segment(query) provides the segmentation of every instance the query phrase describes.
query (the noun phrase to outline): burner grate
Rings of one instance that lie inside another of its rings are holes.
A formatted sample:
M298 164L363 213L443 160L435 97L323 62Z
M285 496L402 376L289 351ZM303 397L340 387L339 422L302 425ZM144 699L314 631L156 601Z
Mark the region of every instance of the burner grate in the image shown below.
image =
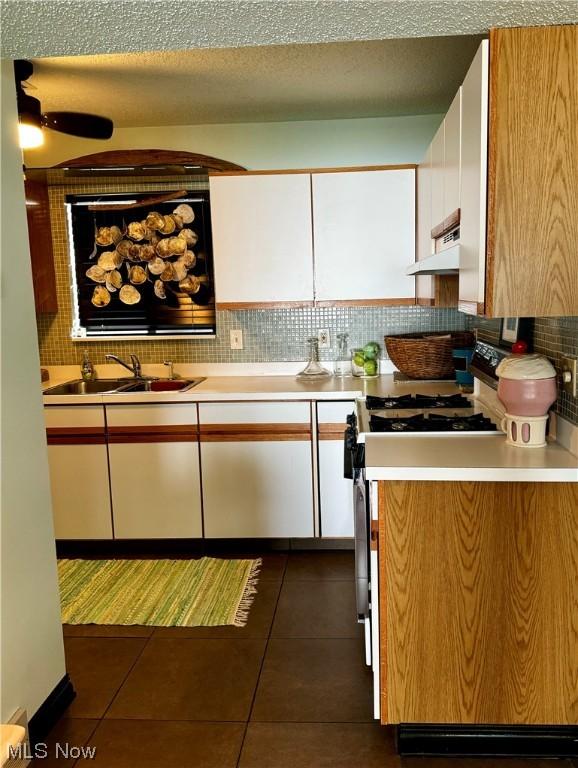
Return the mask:
M448 416L432 413L418 414L413 416L389 418L372 414L370 418L370 428L371 432L409 433L414 432L490 432L497 431L496 425L488 418L480 414L476 414L468 416Z
M415 395L407 394L407 395L384 397L366 396L366 406L367 410L406 409L431 408L470 408L471 404L469 400L461 394L447 395L423 395L419 394Z

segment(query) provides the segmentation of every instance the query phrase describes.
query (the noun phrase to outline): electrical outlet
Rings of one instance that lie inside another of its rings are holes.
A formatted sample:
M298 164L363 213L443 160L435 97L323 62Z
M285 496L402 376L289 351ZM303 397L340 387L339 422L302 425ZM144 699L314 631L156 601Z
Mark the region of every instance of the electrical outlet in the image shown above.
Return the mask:
M330 337L330 333L328 329L318 330L318 345L320 349L330 348L331 344Z
M564 391L576 399L578 390L577 371L578 359L573 357L565 356L561 359L562 373L562 383Z
M230 348L233 350L243 350L243 333L242 329L230 330Z

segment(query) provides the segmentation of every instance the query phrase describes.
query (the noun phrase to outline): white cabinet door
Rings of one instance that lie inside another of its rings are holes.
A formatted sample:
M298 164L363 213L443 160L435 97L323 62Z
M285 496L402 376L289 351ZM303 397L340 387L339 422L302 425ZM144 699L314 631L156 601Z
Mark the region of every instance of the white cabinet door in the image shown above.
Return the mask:
M210 183L211 217L212 221L216 300L218 305L235 304L264 304L284 302L309 302L313 300L313 273L310 174L280 174L221 176L211 176Z
M445 152L445 137L444 139L445 127L443 121L431 142L431 227L433 228L442 223L444 219L444 174Z
M447 218L460 207L461 153L461 87L460 87L444 119L444 200L443 219Z
M474 314L482 312L485 294L486 248L487 159L488 127L488 94L489 42L484 40L478 50L462 86L462 148L460 250L459 293L459 309Z
M292 403L259 402L255 403L216 403L199 405L205 536L211 538L312 537L314 533L311 416L309 403Z
M52 497L52 504L55 533L56 539L112 539L112 523L108 475L107 446L103 444L89 444L49 445L48 452Z
M319 173L312 175L315 272L315 298L319 301L345 300L356 301L383 299L413 299L415 295L414 280L406 276L406 269L415 259L415 171L411 169Z
M314 536L313 511L312 459L310 441L287 440L283 441L244 439L240 441L201 442L205 536L211 538L310 537Z
M106 410L108 431L110 476L115 539L178 538L196 538L202 536L202 520L198 437L197 430L197 409L194 403L148 404L107 405Z
M419 165L417 171L417 255L418 261L432 255L431 222L431 198L432 194L431 175L431 145L423 160ZM417 275L416 280L416 295L418 302L430 303L434 296L433 276L429 275Z
M114 534L116 539L196 538L202 537L202 522L198 442L155 442L151 435L150 442L110 443L109 450L111 487L114 521Z
M354 411L354 402L323 403L319 402L317 406L318 424L318 457L319 491L321 526L321 536L331 538L354 537L353 489L352 481L344 478L343 473L344 453L343 436L346 426L346 416Z

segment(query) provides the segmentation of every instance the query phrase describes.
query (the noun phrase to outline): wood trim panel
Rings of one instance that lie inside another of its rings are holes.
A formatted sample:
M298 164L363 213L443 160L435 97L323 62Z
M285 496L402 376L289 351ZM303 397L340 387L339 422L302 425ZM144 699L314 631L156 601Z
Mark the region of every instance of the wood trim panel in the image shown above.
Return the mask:
M457 307L459 298L459 275L434 275L434 307Z
M387 680L387 692L382 682L382 723L424 723L538 725L548 724L575 725L578 721L578 614L576 610L576 586L578 582L578 483L429 482L392 481L379 483L380 634L382 645L382 680Z
M369 299L337 300L331 300L315 301L315 307L336 307L359 306L402 306L415 305L416 301L415 297L405 297L403 298L391 298Z
M285 302L216 302L216 310L229 310L233 311L259 309L280 309L303 308L311 308L315 305L313 301L289 301Z
M434 299L430 298L418 297L416 300L416 304L420 306L430 307L434 306Z
M92 166L100 168L123 166L174 165L195 165L215 171L227 171L244 172L243 167L234 163L209 156L191 152L156 149L139 149L127 150L121 149L119 150L112 150L71 158L58 164L54 168L69 168Z
M26 210L28 233L33 280L33 286L36 312L40 314L58 312L58 306L52 235L48 189L46 183L38 180L25 179Z
M260 424L204 424L199 427L199 437L201 442L239 442L262 441L311 441L312 432L310 423L264 423Z
M491 29L490 34L488 209L486 278L486 311L489 316L578 316L578 282L576 270L576 255L578 251L578 107L578 25L505 29Z
M150 426L128 426L108 427L108 442L112 444L127 443L150 443L173 442L198 442L198 430L196 425L152 425Z
M462 312L470 315L479 316L483 316L485 313L485 304L481 302L474 302L459 300L458 303L458 310Z
M347 425L344 421L343 423L318 423L318 439L321 441L343 441L344 437L344 433Z
M118 204L108 205L110 204L95 204L87 206L87 209L91 211L109 211L113 210L120 211L128 210L151 206L156 204L170 201L174 199L183 197L187 194L187 190L176 190L166 194L153 196L139 201L122 206Z
M432 239L437 239L453 229L460 223L461 215L461 210L459 207L446 217L442 222L431 229L431 235Z
M101 444L106 444L106 432L104 427L47 427L46 432L48 445L78 445Z
M318 168L288 169L260 170L236 171L212 172L208 176L223 176L252 175L256 176L261 175L281 175L304 174L338 173L378 171L416 169L417 164L394 164L392 165L364 166L338 167Z

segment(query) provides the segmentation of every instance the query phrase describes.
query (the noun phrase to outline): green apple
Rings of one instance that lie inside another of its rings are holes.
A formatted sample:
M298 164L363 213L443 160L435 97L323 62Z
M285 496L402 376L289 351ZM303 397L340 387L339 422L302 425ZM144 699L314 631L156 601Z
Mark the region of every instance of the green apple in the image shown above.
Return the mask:
M355 365L361 368L363 368L365 361L365 359L364 354L362 350L356 350L354 356L353 361Z
M364 373L369 376L376 376L377 372L378 365L377 360L366 360L364 366Z

